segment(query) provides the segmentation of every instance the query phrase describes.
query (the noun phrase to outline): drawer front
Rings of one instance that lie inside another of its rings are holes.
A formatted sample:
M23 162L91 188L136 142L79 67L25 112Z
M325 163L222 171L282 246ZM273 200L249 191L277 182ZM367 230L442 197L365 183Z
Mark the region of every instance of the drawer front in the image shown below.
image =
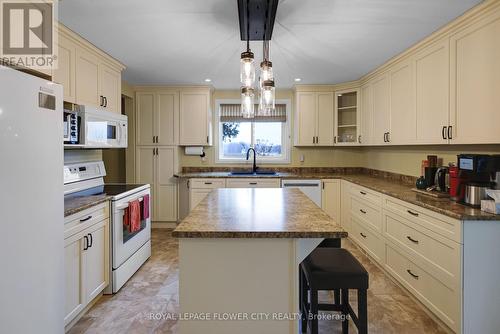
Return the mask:
M445 284L451 288L455 288L458 284L460 277L460 244L445 238L430 231L425 231L422 229L416 229L413 223L387 211L384 214L384 230L383 235L403 249L417 257L429 267L430 271Z
M351 225L352 233L350 236L374 259L378 262L383 265L384 261L384 241L380 234L374 232L370 229L366 227L361 223L355 217L351 217Z
M99 222L109 218L109 207L108 202L105 202L67 217L65 217L65 222L64 237L66 238L71 236Z
M224 179L214 179L211 178L207 179L190 179L190 188L197 189L208 189L225 188L226 186L226 180Z
M364 223L373 228L378 232L382 232L382 215L381 208L374 205L367 201L362 201L356 196L351 196L351 215L355 216Z
M405 254L395 247L386 242L386 257L385 268L416 297L452 329L459 332L459 318L461 305L459 290L450 288L437 279L410 260Z
M280 188L280 179L228 179L226 183L227 188Z
M383 201L385 209L394 212L411 221L421 226L456 242L461 243L461 223L460 221L408 203L396 199L389 196L385 196Z
M382 205L382 197L380 193L371 190L361 186L353 184L351 184L350 190L351 194L378 206Z

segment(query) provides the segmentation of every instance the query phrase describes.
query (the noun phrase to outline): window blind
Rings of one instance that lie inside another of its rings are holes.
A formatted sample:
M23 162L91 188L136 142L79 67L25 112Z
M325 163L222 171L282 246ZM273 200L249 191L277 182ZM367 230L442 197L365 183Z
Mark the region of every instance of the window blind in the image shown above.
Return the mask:
M275 109L272 113L268 115L262 116L256 114L254 118L243 118L241 115L241 104L221 104L219 112L221 122L286 122L286 104L276 104ZM259 109L257 103L255 106L255 110Z

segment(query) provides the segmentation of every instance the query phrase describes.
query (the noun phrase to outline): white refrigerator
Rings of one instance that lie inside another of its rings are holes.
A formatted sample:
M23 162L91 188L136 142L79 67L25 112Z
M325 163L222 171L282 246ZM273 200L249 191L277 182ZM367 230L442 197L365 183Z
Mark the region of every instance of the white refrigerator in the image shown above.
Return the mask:
M0 65L0 282L0 333L63 333L64 301L64 243L63 152L62 112L63 112L62 89L59 85Z

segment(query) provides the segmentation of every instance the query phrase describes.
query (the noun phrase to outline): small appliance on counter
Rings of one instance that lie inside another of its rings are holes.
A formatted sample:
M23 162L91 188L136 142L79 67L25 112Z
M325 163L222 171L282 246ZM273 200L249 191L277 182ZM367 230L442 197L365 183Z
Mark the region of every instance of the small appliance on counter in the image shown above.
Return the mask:
M470 206L477 207L481 207L481 200L487 199L486 190L497 188L497 176L500 169L500 156L472 154L461 154L457 156L458 174L454 179L456 183L456 188L451 188L450 193L456 201Z

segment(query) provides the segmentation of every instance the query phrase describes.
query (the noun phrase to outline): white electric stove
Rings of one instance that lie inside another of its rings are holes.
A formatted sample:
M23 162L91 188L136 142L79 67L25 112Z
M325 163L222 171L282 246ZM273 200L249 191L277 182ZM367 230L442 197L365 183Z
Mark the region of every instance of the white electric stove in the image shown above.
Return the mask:
M149 195L149 212L151 212L150 184L105 184L103 179L106 173L103 161L72 164L64 166L64 196L78 197L105 194L110 197L110 256L110 284L105 290L106 294L116 293L151 255L151 217L142 220L140 231L129 233L128 228L124 227L124 214L129 202L136 200L143 201L146 195Z

